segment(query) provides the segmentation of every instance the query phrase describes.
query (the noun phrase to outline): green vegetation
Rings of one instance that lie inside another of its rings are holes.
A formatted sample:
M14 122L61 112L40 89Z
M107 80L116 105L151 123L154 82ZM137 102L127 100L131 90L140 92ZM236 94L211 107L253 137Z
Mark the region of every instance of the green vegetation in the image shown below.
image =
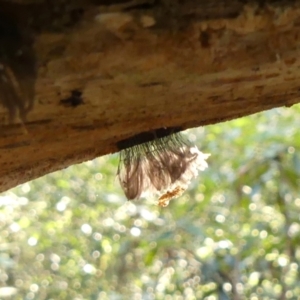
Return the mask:
M209 168L200 175L182 197L171 201L169 207L161 208L155 204L155 199L127 202L116 179L118 155L104 157L54 173L6 192L0 196L0 299L102 299L189 299L236 299L299 299L300 291L300 247L300 179L300 106L287 109L278 109L225 123L187 131L187 135L203 152L210 153Z

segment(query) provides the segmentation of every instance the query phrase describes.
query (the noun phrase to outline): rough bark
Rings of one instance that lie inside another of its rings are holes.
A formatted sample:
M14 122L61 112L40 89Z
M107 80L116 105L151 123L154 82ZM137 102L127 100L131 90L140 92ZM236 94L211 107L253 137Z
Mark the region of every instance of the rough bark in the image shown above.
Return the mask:
M0 1L0 99L2 103L0 123L0 191L4 190L56 170L106 154L118 151L117 142L140 133L163 127L177 127L184 129L225 121L279 106L290 106L299 102L300 86L300 39L300 2L283 1L271 2L245 2L234 0L213 0L208 1L194 0L177 1L173 0L58 1L50 4L45 0Z

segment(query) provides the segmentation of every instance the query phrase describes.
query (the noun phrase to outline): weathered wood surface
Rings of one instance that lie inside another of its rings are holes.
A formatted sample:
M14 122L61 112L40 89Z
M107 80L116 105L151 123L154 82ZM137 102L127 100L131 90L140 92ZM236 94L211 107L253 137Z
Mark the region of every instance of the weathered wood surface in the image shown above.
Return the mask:
M0 109L1 130L0 135L0 187L1 191L67 166L117 151L116 142L142 132L164 127L190 128L229 120L279 106L290 106L300 101L300 2L272 2L262 5L231 0L225 1L200 1L154 1L150 0L124 1L70 1L71 5L62 6L61 1L57 1L57 6L46 7L43 0L21 0L16 1L0 1L0 13L16 24L23 38L19 44L11 43L14 50L23 43L25 62L16 64L12 55L0 56L0 62L10 67L18 81L17 87L30 103L30 94L34 93L34 108L28 113L25 125L21 126L22 110L18 105L19 116L14 117L14 124L9 123L8 107ZM5 97L5 86L1 84L0 97Z

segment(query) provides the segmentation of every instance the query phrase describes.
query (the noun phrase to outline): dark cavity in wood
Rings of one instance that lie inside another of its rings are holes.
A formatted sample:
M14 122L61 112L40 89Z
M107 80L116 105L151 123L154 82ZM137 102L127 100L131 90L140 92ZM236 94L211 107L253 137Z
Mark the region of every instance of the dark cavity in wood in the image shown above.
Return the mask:
M71 92L71 96L67 98L60 100L60 104L66 107L76 107L80 105L84 104L84 102L82 98L82 92L78 90L72 90Z

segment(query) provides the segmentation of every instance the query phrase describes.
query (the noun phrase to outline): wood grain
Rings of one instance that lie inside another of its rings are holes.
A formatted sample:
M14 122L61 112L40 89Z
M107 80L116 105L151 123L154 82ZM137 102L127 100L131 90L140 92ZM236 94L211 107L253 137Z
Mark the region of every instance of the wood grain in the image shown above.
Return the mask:
M300 88L300 38L300 2L282 2L278 4L269 3L263 6L256 3L243 4L238 1L212 1L213 5L205 6L202 1L184 1L180 4L168 1L125 1L113 4L108 1L94 1L87 4L80 4L81 16L70 26L54 29L50 26L37 30L38 25L28 27L34 35L34 48L36 69L34 109L27 115L27 123L23 126L18 119L12 124L8 123L7 110L1 107L0 114L1 127L0 136L0 191L4 190L67 166L117 151L117 142L140 133L158 128L171 127L191 128L225 121L281 106L290 106L299 102ZM72 91L80 91L82 100L79 105L61 105L61 101L72 96ZM29 14L34 4L34 12L40 5L26 0L12 3L24 7ZM20 82L29 78L23 77Z

